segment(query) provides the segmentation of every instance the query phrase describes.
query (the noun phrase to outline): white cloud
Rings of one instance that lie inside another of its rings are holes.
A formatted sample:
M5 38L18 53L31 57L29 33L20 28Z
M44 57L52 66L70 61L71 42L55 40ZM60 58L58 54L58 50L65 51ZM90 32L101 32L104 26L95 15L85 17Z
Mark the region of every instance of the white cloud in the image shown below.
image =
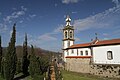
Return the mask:
M73 10L72 14L76 14L78 12L74 11Z
M111 27L117 23L118 23L119 20L120 22L120 6L116 6L118 7L114 7L107 10L101 13L99 13L95 15L88 17L84 19L79 19L74 21L74 26L76 27L73 27L79 31L81 31L93 28L106 28Z
M109 36L109 34L107 33L103 33L103 36Z
M54 6L57 7L58 5L59 4L55 3Z
M112 2L113 2L117 5L115 6L119 6L119 1L117 0L112 0Z
M21 9L24 11L28 11L26 10L28 9L23 6L21 6Z
M60 25L55 29L54 28L53 33L57 33L61 32L61 31L64 27L62 24Z
M6 24L1 24L0 22L0 33L3 33L7 31L8 29Z
M19 18L21 16L25 15L25 11L28 9L23 7L25 6L21 6L21 10L20 11L16 11L12 13L12 14L7 16L7 17L3 19L6 23L7 22L11 23L13 19Z
M79 39L81 38L76 37L75 36L75 41L78 42L82 41Z
M23 23L23 20L22 20L20 21L19 22L19 23Z
M80 0L62 0L62 3L67 4L72 3L76 3Z
M38 37L39 40L48 41L53 41L58 39L52 36L48 33L45 34Z
M37 17L35 16L37 15L33 14L28 16L31 18Z

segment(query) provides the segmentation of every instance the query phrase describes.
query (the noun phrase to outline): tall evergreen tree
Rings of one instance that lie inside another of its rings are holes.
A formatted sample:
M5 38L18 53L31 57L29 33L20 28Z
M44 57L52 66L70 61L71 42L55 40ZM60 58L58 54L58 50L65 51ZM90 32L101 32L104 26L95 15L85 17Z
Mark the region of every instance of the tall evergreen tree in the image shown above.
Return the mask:
M13 80L16 69L17 58L16 53L16 49L15 45L16 39L16 29L15 28L16 24L14 24L13 27L12 37L11 37L8 48L7 49L7 53L5 57L5 76L6 80Z
M1 70L2 62L2 51L1 40L1 35L0 37L0 72L1 74Z
M29 61L27 57L28 56L27 43L27 34L25 34L25 40L23 44L23 56L22 60L23 58L22 63L22 70L23 74L27 76L29 73L28 71Z
M38 76L40 69L38 60L36 56L35 57L34 48L31 44L31 51L30 64L29 68L30 70L30 74L33 79L37 74Z
M17 74L21 73L22 69L21 59L19 59L17 60L16 69L16 74Z

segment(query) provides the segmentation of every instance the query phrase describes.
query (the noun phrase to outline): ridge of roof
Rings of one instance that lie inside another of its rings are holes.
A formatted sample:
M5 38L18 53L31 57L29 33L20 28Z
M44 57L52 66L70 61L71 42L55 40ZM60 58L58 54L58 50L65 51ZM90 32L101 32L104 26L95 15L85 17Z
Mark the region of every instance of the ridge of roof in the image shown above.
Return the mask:
M116 44L120 44L120 37L119 39L115 39L107 40L101 40L97 39L91 42L87 43L79 44L75 44L67 48L68 49L77 48L90 47L95 46L108 45Z

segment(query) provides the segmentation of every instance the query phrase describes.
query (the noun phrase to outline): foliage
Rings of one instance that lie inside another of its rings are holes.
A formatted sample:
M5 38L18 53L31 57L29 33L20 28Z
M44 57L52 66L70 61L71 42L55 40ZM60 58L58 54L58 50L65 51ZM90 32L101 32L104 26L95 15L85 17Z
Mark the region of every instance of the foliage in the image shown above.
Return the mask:
M45 56L41 56L43 57L39 57L39 63L40 69L42 76L46 71L47 73L47 70L49 66L49 58Z
M16 70L16 74L20 73L21 71L22 73L22 68L21 59L18 59L17 61Z
M29 61L27 57L28 56L27 45L27 35L25 35L25 40L23 44L23 52L22 65L22 71L24 75L28 75L30 73L28 71Z
M31 50L30 63L29 68L30 70L29 71L32 78L36 77L34 76L40 74L40 70L39 66L38 59L35 55L34 50L34 48L31 44Z
M1 67L1 77L4 78L5 78L5 72L4 74L5 70L5 59L3 57L1 63L2 64Z
M1 35L0 37L0 72L1 74L1 70L2 62L2 51L1 40Z
M56 80L62 80L63 76L62 78L62 71L61 73L59 66L58 68L57 63L54 63L54 67Z
M10 39L9 45L7 49L7 53L5 57L5 76L6 80L13 80L16 69L16 61L17 63L16 50L15 46L16 38L16 29L15 28L16 24L14 24L13 29L11 40Z

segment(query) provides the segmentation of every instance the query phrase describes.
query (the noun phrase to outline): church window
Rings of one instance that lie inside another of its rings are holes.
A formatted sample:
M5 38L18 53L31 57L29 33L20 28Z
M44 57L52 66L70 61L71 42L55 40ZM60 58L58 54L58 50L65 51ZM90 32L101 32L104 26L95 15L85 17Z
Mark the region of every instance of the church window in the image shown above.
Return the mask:
M65 32L65 38L67 38L67 32Z
M88 55L88 51L87 50L85 51L86 55Z
M72 30L70 33L70 38L72 38Z
M67 52L67 55L69 55L69 51L65 51Z
M83 55L83 51L80 51L81 55Z
M113 55L112 51L107 51L107 58L108 60L112 60L113 59Z
M74 53L74 50L72 49L71 53Z

